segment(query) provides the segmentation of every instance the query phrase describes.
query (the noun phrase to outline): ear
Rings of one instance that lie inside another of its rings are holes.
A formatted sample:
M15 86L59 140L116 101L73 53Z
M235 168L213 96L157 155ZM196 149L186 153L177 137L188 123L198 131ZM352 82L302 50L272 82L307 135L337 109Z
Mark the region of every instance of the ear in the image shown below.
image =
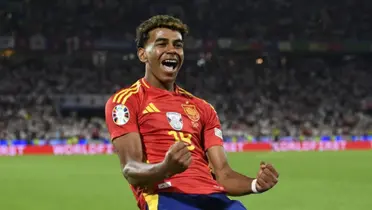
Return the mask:
M146 63L147 61L147 56L145 52L145 49L143 48L138 48L137 53L137 55L139 59L142 63Z

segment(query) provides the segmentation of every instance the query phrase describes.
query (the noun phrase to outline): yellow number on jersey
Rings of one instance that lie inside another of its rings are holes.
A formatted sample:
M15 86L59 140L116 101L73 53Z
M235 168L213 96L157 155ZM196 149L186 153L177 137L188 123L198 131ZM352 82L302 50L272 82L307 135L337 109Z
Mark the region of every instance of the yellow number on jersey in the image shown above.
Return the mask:
M195 149L195 147L192 143L191 138L192 140L192 134L185 134L182 132L173 131L169 131L168 134L169 135L173 136L176 142L177 141L182 141L188 144L189 146L187 147L190 151Z

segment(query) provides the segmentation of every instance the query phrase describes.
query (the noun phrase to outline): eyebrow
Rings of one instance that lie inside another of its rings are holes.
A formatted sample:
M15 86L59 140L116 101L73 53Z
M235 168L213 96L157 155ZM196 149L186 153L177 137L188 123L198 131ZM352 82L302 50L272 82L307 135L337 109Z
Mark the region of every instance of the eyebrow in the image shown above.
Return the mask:
M156 42L162 42L169 41L169 39L165 38L159 38L154 41ZM179 42L183 43L183 40L179 39L177 39L172 42Z

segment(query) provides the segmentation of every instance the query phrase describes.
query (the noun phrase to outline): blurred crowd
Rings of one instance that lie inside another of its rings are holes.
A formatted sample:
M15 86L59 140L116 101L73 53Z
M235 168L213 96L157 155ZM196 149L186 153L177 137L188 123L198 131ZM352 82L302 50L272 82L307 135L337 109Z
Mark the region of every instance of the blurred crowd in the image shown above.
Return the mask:
M280 56L268 54L252 62L243 54L224 55L211 52L186 61L179 75L178 84L196 95L208 100L217 110L226 135L260 139L267 137L276 138L291 136L297 139L304 138L315 138L319 136L357 136L368 135L372 130L372 119L369 112L372 72L369 57L340 55L334 56L302 56L286 55ZM364 40L370 38L372 31L371 16L372 2L341 0L336 3L329 1L300 1L276 0L260 1L256 0L211 2L211 0L175 1L164 3L146 0L133 1L103 0L58 0L54 1L38 0L20 0L8 1L0 0L0 35L33 36L44 36L54 40L62 40L68 37L75 37L134 40L134 30L138 23L151 15L166 13L178 16L191 26L191 36L204 39L220 37L232 37L237 39L290 40L344 40L355 39ZM114 63L107 63L107 66L98 68L89 62L76 59L70 62L60 59L52 59L46 58L10 65L5 62L0 62L0 139L55 139L73 137L93 139L105 139L109 138L102 114L81 117L78 110L65 112L55 97L59 95L80 94L101 94L110 95L122 87L130 85L143 75L143 66L135 59Z
M370 67L371 63L367 59L356 57L347 57L339 58L333 61L326 58L312 58L300 57L262 65L247 63L245 59L238 56L218 57L211 57L201 64L196 61L187 61L179 76L178 84L196 95L206 99L215 106L226 134L244 135L250 135L257 138L280 136L287 136L312 138L318 136L338 136L367 135L372 129L372 119L368 110L372 76ZM37 68L32 65L22 65L12 68L2 65L0 69L4 76L0 80L0 103L2 112L0 113L2 138L24 138L31 139L38 138L45 139L78 136L96 139L109 137L102 116L80 117L78 111L62 113L59 102L53 97L60 94L78 94L93 93L110 95L121 87L127 86L134 82L143 75L143 69L137 61L128 61L128 68L114 68L106 69L73 67L56 65ZM105 77L98 77L104 71Z
M371 37L371 17L372 1L363 1L341 0L336 2L329 0L298 1L286 0L241 0L237 1L221 0L217 1L207 0L197 0L185 1L181 0L165 1L137 0L57 0L53 1L43 0L14 0L10 1L0 0L0 34L2 35L14 33L21 36L31 36L37 34L53 38L57 40L75 36L114 39L134 39L134 29L140 22L155 14L170 14L181 18L191 26L191 36L201 38L229 37L240 39L273 39L290 40L294 39L329 40L354 39L365 40Z

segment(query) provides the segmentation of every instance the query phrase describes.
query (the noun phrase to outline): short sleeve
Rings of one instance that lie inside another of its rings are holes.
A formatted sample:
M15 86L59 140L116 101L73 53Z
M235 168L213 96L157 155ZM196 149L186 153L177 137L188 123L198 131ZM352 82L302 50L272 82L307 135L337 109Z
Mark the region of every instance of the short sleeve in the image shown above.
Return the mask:
M213 107L209 104L207 104L205 109L204 116L204 128L203 132L204 146L205 151L207 151L210 147L215 146L222 146L223 144L223 137L220 122L216 112Z
M132 132L138 132L137 113L138 113L137 108L135 97L131 97L126 100L125 104L117 103L113 102L113 97L110 97L106 104L105 109L105 118L106 124L112 141L116 138Z

